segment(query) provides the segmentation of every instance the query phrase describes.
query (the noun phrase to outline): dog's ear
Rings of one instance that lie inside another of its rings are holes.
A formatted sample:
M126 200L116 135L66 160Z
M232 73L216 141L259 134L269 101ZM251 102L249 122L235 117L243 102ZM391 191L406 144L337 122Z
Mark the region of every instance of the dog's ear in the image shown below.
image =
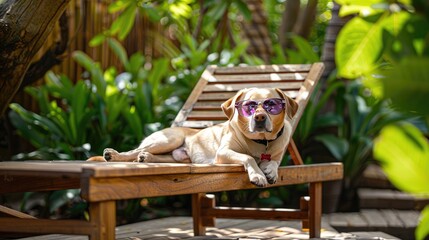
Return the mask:
M238 92L232 97L226 101L221 105L221 107L226 116L230 119L233 117L235 109L235 104L237 100L246 90L247 89L243 89Z
M298 105L296 101L289 97L280 89L276 88L275 90L279 93L282 98L286 100L286 104L285 108L288 116L291 120L293 117L296 113L298 109Z

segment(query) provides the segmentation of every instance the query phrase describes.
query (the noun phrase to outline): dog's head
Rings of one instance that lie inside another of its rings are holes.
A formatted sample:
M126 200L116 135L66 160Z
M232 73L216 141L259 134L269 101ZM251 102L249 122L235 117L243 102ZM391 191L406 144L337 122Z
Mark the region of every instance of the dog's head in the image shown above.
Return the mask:
M285 118L292 119L298 108L298 104L292 99L285 95L283 91L279 89L256 88L242 89L233 97L222 104L222 109L230 121L236 121L241 132L249 139L275 139L280 130L283 128Z

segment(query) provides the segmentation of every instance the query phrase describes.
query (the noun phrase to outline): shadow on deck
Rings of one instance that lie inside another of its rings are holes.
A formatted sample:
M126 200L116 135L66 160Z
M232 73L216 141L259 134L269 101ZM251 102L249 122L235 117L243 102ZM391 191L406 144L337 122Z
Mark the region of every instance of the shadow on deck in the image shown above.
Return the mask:
M194 237L192 227L192 217L170 217L166 218L160 219L119 226L116 230L116 239L123 240L162 239L309 239L308 233L301 230L301 223L298 221L253 220L229 219L220 219L216 220L216 227L211 227L207 229L207 236ZM326 217L322 222L322 239L398 239L381 232L366 232L344 233L339 233L327 224ZM25 240L52 240L56 239L69 240L85 240L89 238L82 236L78 236L51 234L53 235L47 235L29 238L25 238Z

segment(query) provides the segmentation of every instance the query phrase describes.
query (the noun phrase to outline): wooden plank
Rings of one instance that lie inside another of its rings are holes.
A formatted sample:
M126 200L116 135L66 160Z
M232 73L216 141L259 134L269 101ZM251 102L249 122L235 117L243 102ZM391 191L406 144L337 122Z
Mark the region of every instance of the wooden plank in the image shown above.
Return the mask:
M95 163L93 163L82 161L24 161L20 162L0 162L0 174L4 175L7 174L13 175L18 171L22 176L26 175L31 176L37 175L38 176L55 176L74 177L79 176L82 170L83 165L91 165ZM38 174L34 174L34 172L38 172Z
M273 233L278 226L280 221L268 220L260 220L256 221L253 221L239 225L237 225L233 228L238 229L240 229L228 235L230 237L235 237L235 239L269 239L272 237L279 236L279 235ZM283 234L280 234L280 236L285 236L284 232Z
M188 114L188 116L187 120L211 120L224 121L228 120L228 119L222 111L199 111L195 110L197 111L192 111L192 112Z
M192 224L193 226L192 218L188 217L169 217L167 218L156 219L148 221L144 221L137 223L129 224L117 227L117 232L116 239L120 240L141 239L153 239L157 237L162 237L165 239L182 239L189 238L193 236L193 231Z
M40 219L25 219L9 218L0 218L0 232L17 233L33 233L38 234L59 233L70 234L83 235L87 235L91 234L95 226L86 221L76 220L62 220Z
M245 172L243 165L239 164L191 164L190 169L191 173L217 173L236 172Z
M71 177L68 173L66 176L57 177L39 176L37 175L42 175L42 171L36 171L32 172L27 170L23 173L19 171L14 171L8 172L0 171L0 193L13 193L17 192L38 191L46 191L68 189L75 189L80 187L80 180L79 175ZM52 172L50 170L48 174L43 173L43 175L58 175Z
M206 109L214 110L221 110L221 105L226 101L224 100L218 100L214 101L207 101L203 102L199 101L194 104L193 109L196 110L208 110Z
M356 230L359 229L363 229L361 230L367 229L369 224L368 223L365 218L363 218L360 214L352 213L344 213L343 217L344 216L347 222L347 226L350 227L351 227Z
M374 228L387 227L388 225L386 221L382 215L381 214L379 210L373 209L363 209L362 211L361 209L361 214L365 219L368 223L368 225L370 228Z
M273 209L269 208L253 208L231 207L218 207L210 209L205 209L203 212L204 216L213 216L217 218L232 218L255 219L280 220L304 219L308 218L308 211L302 211L295 209L291 209L277 208Z
M121 163L115 162L102 162L97 166L92 166L84 169L82 174L86 177L93 177L97 178L106 177L119 177L138 176L159 175L176 174L199 173L217 173L244 172L243 166L239 164L202 164L180 163L143 163L125 162Z
M405 227L404 226L403 222L400 219L397 214L395 210L389 209L382 209L384 210L380 210L381 214L385 219L387 223L388 227L401 228Z
M404 224L404 227L407 228L415 228L417 225L419 221L420 213L417 211L406 211L396 210L396 213L400 219Z
M100 162L96 165L92 165L84 168L82 174L87 177L115 177L136 176L157 175L170 174L191 173L191 164L175 163L148 163L126 162Z
M215 77L210 79L208 84L215 83L221 83L242 82L260 82L275 81L273 82L282 81L286 81L290 82L297 81L303 81L307 77L308 73L304 72L296 73L275 73L265 72L263 73L257 73L242 75L244 74L233 75L235 74L223 75L213 75Z
M250 183L247 172L238 172L220 173L216 172L214 173L176 174L164 175L120 177L92 178L85 179L82 184L83 186L81 195L85 199L92 201L114 200L144 197L163 196L224 191L243 189L252 189L257 187ZM342 164L338 163L333 163L329 164L316 164L300 166L279 167L279 177L277 182L270 187L312 182L327 181L341 179L343 174Z
M232 97L237 93L232 91L230 92L205 92L202 94L200 96L198 100L201 101L215 101L219 100L221 101L225 101ZM298 95L298 91L287 91L283 90L286 95L292 98L296 98Z
M207 85L204 89L204 92L219 92L232 91L236 92L243 89L248 88L279 88L285 91L295 90L298 91L302 85L302 82L284 82L278 81L280 82L259 82L261 83L250 82L230 84L219 84L219 83Z
M345 213L333 213L329 215L329 225L333 226L335 228L346 229L346 226L347 228L349 224L345 215ZM343 231L342 229L341 231Z
M23 218L36 219L35 217L15 210L4 206L0 205L0 213L5 214L12 217Z
M181 123L181 126L184 127L195 128L199 129L208 127L221 123L226 122L224 121L200 121L194 120L196 121L185 121Z
M271 65L251 66L229 67L217 68L214 73L216 75L227 74L231 74L231 73L235 74L239 73L240 74L265 73L278 73L285 72L283 73L294 72L304 72L308 71L311 67L313 65L309 64L285 64L283 65Z

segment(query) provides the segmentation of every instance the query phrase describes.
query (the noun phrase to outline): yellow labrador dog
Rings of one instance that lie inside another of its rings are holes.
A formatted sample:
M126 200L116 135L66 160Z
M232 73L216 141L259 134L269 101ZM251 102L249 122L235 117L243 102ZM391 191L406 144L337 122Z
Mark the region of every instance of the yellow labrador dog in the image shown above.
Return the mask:
M128 152L119 152L110 148L104 150L104 161L168 162L195 163L210 164L214 163L231 164L242 164L247 171L251 182L256 185L262 187L276 182L278 175L278 170L292 131L290 121L296 113L298 106L296 102L287 96L279 89L250 88L241 90L233 97L222 104L222 109L228 118L226 122L200 130L178 127L168 128L154 133L144 139L138 148Z

